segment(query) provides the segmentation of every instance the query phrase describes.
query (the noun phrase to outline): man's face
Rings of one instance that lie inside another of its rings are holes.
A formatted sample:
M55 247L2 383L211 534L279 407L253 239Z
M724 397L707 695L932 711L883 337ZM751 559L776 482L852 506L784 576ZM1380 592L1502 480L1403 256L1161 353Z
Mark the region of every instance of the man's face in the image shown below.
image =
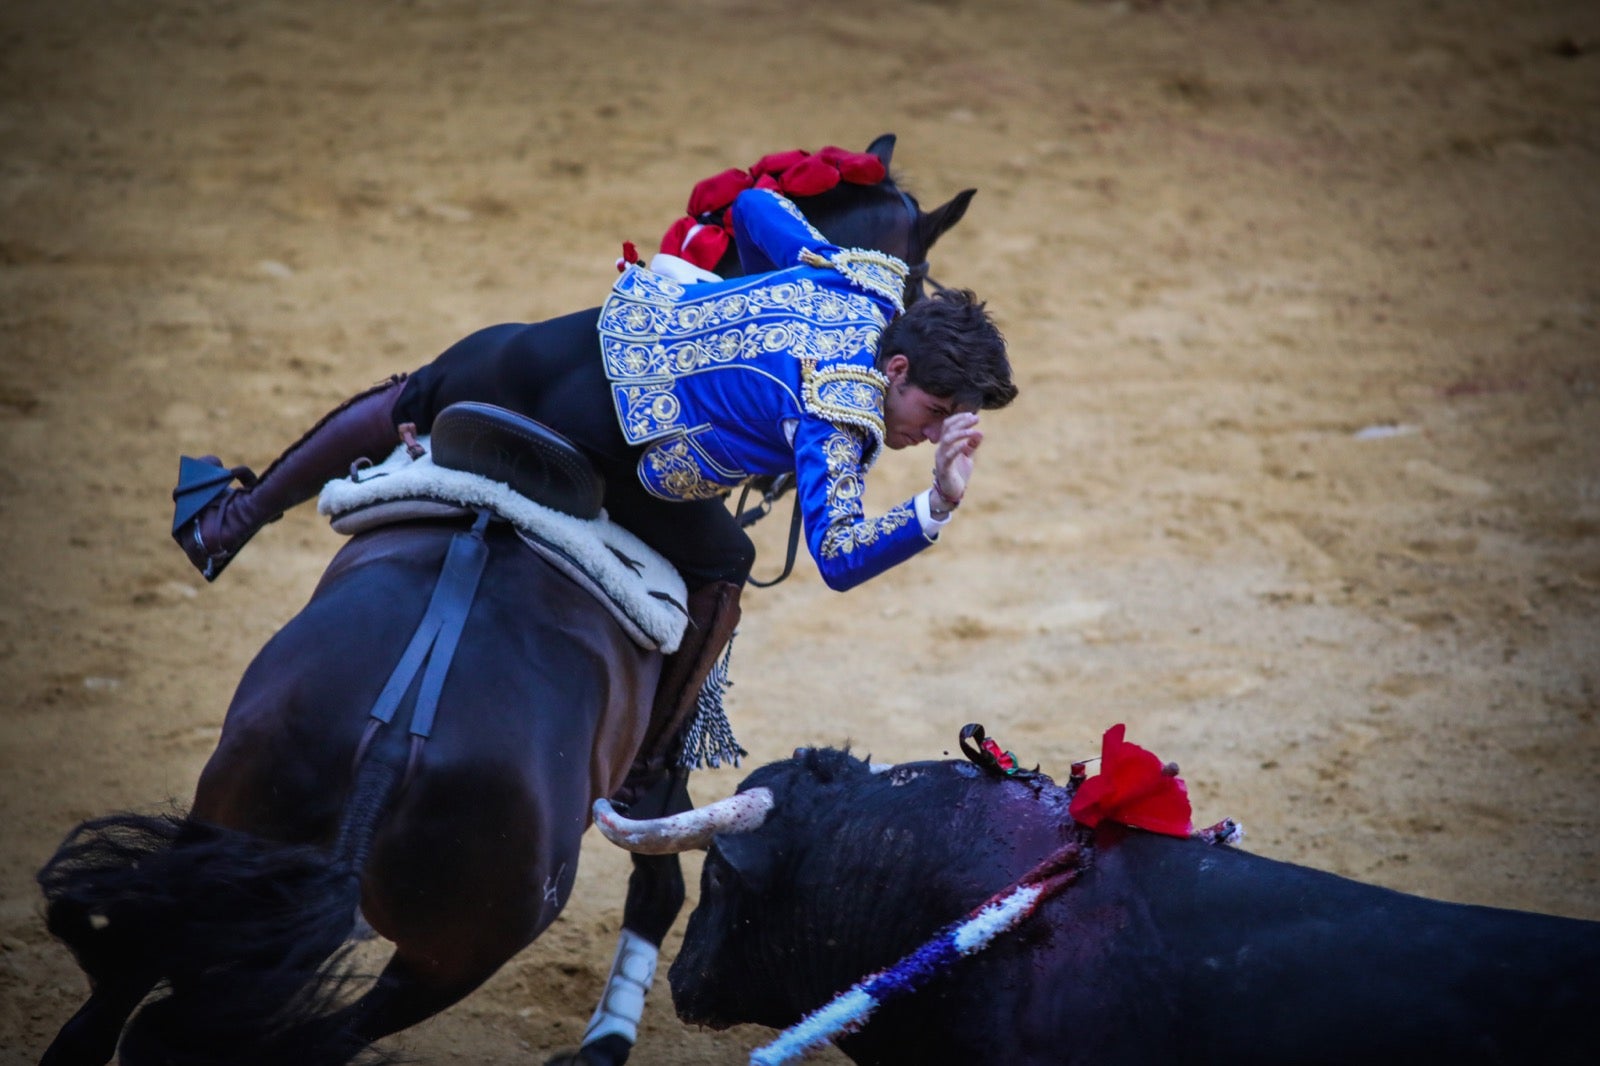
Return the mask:
M925 443L935 443L940 439L945 420L959 409L951 398L936 397L909 383L906 376L909 362L905 356L896 354L889 359L883 369L891 382L884 401L885 445L891 449L900 449Z

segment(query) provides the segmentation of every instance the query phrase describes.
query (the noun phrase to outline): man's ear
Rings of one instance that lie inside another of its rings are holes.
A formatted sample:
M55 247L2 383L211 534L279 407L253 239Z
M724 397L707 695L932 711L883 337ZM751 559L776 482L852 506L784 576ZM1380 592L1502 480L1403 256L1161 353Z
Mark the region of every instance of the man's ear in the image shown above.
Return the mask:
M887 360L881 369L884 374L890 378L892 384L899 384L906 374L909 367L909 358L902 353L896 353Z

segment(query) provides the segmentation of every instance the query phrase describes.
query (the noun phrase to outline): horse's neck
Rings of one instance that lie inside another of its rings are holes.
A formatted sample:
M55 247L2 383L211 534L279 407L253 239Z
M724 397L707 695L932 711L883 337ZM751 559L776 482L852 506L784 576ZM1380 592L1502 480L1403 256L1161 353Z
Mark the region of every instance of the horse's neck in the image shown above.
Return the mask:
M916 236L915 209L905 201L897 187L886 181L876 186L841 186L815 197L797 199L795 203L807 220L832 243L841 247L856 247L882 251L912 264L925 257L921 250L911 247ZM715 269L725 279L744 275L735 246L731 245Z

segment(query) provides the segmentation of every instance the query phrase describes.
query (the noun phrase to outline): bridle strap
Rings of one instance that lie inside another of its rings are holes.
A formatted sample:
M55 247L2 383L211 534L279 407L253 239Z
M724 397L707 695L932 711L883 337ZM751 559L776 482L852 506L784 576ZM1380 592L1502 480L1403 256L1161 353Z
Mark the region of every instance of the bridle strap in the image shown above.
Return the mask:
M924 258L920 262L908 265L908 273L906 285L906 304L912 302L913 292L916 298L921 298L924 281L942 293L946 288L929 275L929 262ZM911 196L905 190L897 188L903 206L908 214L911 233L916 234L921 216L920 209Z

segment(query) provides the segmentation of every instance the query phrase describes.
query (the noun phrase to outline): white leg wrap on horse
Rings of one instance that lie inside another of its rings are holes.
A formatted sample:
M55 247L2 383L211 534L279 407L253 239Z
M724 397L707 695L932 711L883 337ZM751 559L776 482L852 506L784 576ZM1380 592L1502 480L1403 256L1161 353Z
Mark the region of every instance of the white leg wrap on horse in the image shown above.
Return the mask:
M657 946L624 928L621 933L606 985L599 1004L586 1029L582 1043L586 1044L612 1034L623 1036L630 1044L637 1042L638 1024L642 1018L645 998L655 975L659 952Z

